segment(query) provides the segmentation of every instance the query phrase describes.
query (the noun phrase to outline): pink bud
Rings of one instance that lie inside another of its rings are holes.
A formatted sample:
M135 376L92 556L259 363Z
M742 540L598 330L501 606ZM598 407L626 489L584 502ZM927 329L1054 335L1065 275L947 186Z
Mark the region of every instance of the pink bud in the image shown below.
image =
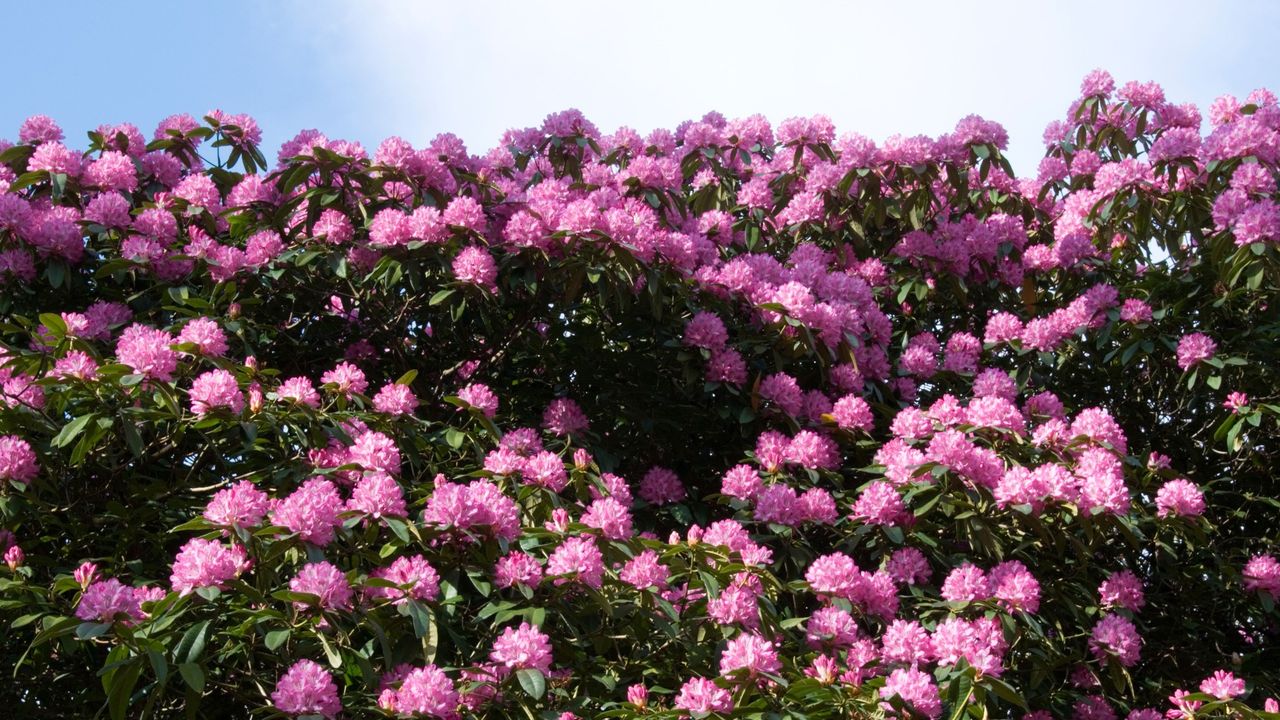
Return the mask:
M838 670L837 665L835 660L829 656L825 655L819 655L812 663L810 668L806 670L806 674L818 680L821 685L830 685L834 683L836 679Z
M250 414L256 414L262 410L264 402L264 398L262 389L259 383L253 382L248 390L249 406Z
M234 319L239 317L241 313L241 307L239 303L231 303L228 308L228 312L227 313L229 318Z
M690 526L687 532L687 538L689 545L693 546L699 544L703 536L704 530L701 526L695 524L695 525Z
M550 521L545 524L546 529L555 532L565 532L568 528L570 518L568 512L563 508L557 508L552 512Z
M573 454L573 461L576 469L581 470L587 469L593 461L593 459L589 452L582 448L577 448Z
M250 355L245 357L244 364L247 367L254 370L258 369L258 364L255 356Z
M1280 713L1280 703L1274 698L1267 698L1264 702L1264 711L1270 713Z
M22 549L18 546L14 545L7 550L4 555L4 561L11 571L15 571L24 563L25 555Z
M93 562L84 562L75 570L73 576L82 588L87 588L97 578L98 568Z
M377 702L379 708L385 712L390 713L394 713L396 709L395 704L397 694L395 690L389 688L382 690Z
M644 709L647 705L648 695L648 689L642 684L635 684L628 687L627 692L627 698L629 702L638 708Z

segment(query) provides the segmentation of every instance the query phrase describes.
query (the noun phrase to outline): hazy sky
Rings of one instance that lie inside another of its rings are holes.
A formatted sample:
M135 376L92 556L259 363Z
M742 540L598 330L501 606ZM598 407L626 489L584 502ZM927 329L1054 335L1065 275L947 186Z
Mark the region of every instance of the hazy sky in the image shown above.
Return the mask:
M462 137L473 152L484 152L509 127L536 125L550 112L577 106L606 133L623 124L644 132L717 110L730 117L763 112L776 123L789 116L826 113L841 131L856 130L878 141L894 133L939 135L971 112L1003 123L1011 134L1011 156L1020 175L1035 172L1043 126L1063 113L1088 69L1103 67L1124 80L1158 80L1171 100L1196 102L1203 110L1220 93L1243 95L1263 85L1280 91L1280 2L1207 0L1024 2L713 2L649 0L645 2L424 2L309 0L227 0L188 7L169 2L106 3L58 1L12 3L4 8L8 68L0 102L0 137L14 137L23 118L41 111L60 121L72 143L83 147L85 131L104 122L134 121L149 136L159 118L178 111L199 115L213 108L253 114L264 129L267 156L299 129L312 127L373 146L392 133L420 145L446 130Z

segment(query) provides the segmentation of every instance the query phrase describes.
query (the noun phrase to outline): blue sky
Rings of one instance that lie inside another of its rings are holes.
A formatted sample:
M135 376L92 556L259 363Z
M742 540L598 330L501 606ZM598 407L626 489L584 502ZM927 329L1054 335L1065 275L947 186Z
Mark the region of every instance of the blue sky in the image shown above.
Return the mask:
M1280 3L1267 0L1210 1L933 2L667 2L419 2L311 0L227 0L203 4L46 1L10 4L5 10L8 69L0 110L0 137L13 138L22 119L39 111L59 120L74 145L83 146L84 132L104 122L134 122L149 136L158 119L175 112L249 112L263 126L267 157L299 129L314 127L335 138L357 139L370 148L392 133L421 146L439 132L454 132L478 153L493 145L505 128L537 125L547 113L576 106L606 132L624 124L645 132L717 109L730 117L762 112L776 123L789 116L826 113L841 131L856 130L879 141L894 133L937 135L971 112L1002 122L1011 133L1011 156L1019 174L1034 173L1043 125L1062 114L1090 68L1106 67L1120 80L1158 80L1171 100L1196 102L1203 110L1220 93L1243 95L1262 85L1280 91Z

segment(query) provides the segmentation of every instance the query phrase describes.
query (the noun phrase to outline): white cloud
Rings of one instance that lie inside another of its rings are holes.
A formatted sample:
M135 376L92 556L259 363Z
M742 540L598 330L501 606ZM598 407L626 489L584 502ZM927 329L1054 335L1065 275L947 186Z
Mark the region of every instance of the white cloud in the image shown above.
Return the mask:
M325 72L344 78L344 124L368 129L365 139L397 133L420 145L444 130L461 135L475 152L493 145L505 128L536 125L550 112L576 106L607 132L625 124L645 132L717 109L730 117L762 112L776 122L793 115L828 114L842 131L857 131L879 140L891 134L936 134L949 130L960 117L973 112L1004 123L1011 133L1014 162L1020 173L1033 173L1043 126L1064 112L1085 72L1100 65L1121 79L1159 80L1171 99L1206 104L1221 92L1246 93L1255 86L1279 84L1280 55L1268 35L1280 17L1280 4L1245 2L1232 5L1183 1L1154 4L1093 0L1073 2L901 2L888 4L791 1L784 5L756 1L611 3L582 1L429 3L388 0L349 3L327 0L295 11L323 41Z

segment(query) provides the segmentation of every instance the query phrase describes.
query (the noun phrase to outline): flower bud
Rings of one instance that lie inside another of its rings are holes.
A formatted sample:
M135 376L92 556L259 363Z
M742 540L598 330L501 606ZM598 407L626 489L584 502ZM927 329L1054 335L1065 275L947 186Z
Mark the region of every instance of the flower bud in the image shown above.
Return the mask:
M628 687L627 692L627 698L629 702L638 708L642 709L647 706L648 696L648 691L646 686L642 684L635 684Z
M24 563L25 555L22 549L18 546L14 545L7 550L4 555L4 561L11 571L15 571Z
M551 518L545 525L546 529L555 532L563 533L567 530L570 518L568 512L563 508L557 508L551 513Z
M98 574L98 568L93 562L84 562L74 571L73 576L76 581L80 584L82 588L86 588L94 582Z
M248 405L251 414L257 414L263 409L264 399L262 389L259 383L255 382L250 385L248 392L249 401Z
M819 655L812 663L811 667L805 673L817 679L820 684L825 686L833 684L837 677L838 668L835 660L829 656L825 655Z

